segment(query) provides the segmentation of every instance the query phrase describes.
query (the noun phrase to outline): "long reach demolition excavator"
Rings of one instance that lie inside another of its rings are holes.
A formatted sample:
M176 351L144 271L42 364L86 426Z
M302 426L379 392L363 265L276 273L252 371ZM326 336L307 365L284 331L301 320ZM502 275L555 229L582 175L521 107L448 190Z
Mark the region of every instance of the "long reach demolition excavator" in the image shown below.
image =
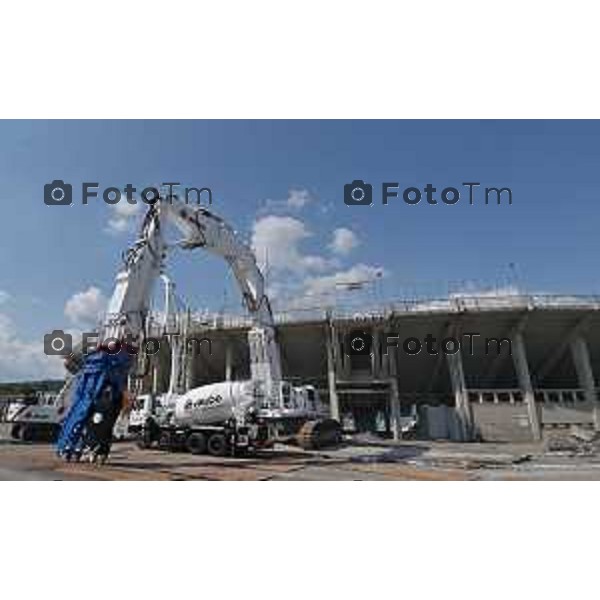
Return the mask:
M172 223L184 237L177 245L187 249L201 248L224 259L232 270L253 323L248 333L250 361L250 380L214 383L195 388L180 395L172 395L156 411L149 407L141 434L143 445L150 446L158 442L163 449L185 448L194 453L208 453L221 456L269 446L278 440L289 441L291 436L304 448L315 448L339 442L341 430L338 422L325 416L315 389L311 386L296 386L283 379L273 314L266 292L264 279L252 250L222 218L202 206L191 206L172 195L162 195L148 209L142 224L140 237L126 253L123 268L118 274L106 315L98 333L99 344L93 351L85 352L81 349L64 363L74 376L67 383L71 396L69 411L63 421L57 444L57 452L67 460L105 461L110 452L113 428L121 410L128 380L142 347L154 283L160 275L169 248L164 233L168 223Z

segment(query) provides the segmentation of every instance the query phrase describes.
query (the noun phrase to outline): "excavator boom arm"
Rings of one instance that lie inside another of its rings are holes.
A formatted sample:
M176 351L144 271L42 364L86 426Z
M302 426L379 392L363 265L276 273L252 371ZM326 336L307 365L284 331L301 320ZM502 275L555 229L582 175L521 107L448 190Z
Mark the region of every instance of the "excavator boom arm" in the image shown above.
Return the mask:
M184 235L182 246L191 249L200 247L223 258L229 265L241 289L245 303L255 323L249 334L252 380L264 383L266 396L275 399L281 383L281 366L279 349L275 339L274 319L265 289L265 283L252 251L223 219L202 207L192 207L171 196L160 197L157 203L150 207L144 219L140 238L127 252L124 269L117 275L115 286L100 334L101 346L96 352L85 355L74 385L73 401L62 428L57 444L58 453L68 458L88 450L95 456L105 457L108 453L112 428L120 410L122 397L132 359L123 347L116 355L101 343L106 340L124 340L130 335L135 340L143 331L154 284L160 274L166 251L166 245L162 232L165 223L170 220Z

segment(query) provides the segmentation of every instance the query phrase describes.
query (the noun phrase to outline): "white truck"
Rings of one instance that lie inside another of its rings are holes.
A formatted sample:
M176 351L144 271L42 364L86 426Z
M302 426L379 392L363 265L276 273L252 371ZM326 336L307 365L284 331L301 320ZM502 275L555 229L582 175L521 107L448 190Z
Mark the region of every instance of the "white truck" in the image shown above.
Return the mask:
M45 441L54 442L60 430L61 424L68 407L67 397L71 387L67 383L59 393L43 392L37 392L32 396L25 396L13 399L8 405L4 415L4 422L10 425L10 435L12 439L29 442L36 441Z

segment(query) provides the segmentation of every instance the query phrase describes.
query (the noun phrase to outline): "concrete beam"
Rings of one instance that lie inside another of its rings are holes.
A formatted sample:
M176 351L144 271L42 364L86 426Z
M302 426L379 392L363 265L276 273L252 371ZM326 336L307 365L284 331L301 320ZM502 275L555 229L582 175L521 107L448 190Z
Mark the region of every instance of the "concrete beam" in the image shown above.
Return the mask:
M592 404L593 409L594 430L600 431L600 414L596 390L596 384L586 341L580 334L571 341L570 346L574 364L577 374L579 385L584 391L586 400Z
M487 382L495 380L510 355L500 352L494 359L490 367L486 372L484 376ZM529 312L522 314L519 318L510 328L506 337L512 340L515 335L524 331L529 316Z
M445 360L445 354L441 351L439 351L433 373L431 376L425 375L426 379L424 379L421 388L427 390L427 393L431 393L435 389L437 389L437 384L441 374ZM457 325L451 322L446 322L439 331L438 342L447 337L451 336Z
M468 397L464 375L461 352L460 351L454 354L446 354L452 387L455 400L455 407L459 418L461 430L461 436L464 441L470 441L473 437L473 424L472 413Z
M536 370L536 375L539 382L543 381L555 367L569 349L569 347L573 340L580 336L581 332L585 329L589 321L589 315L587 315L577 321L568 333L568 334L564 336L562 341L557 347L553 349Z
M431 391L442 369L444 358L448 367L450 377L450 381L455 400L455 407L460 423L461 438L465 441L469 441L473 439L474 428L472 411L469 402L464 373L462 358L460 351L454 354L449 354L445 353L440 349L438 358L428 390ZM457 315L454 321L445 322L440 335L439 342L443 339L448 337L461 338L461 315Z
M524 397L527 407L532 436L535 441L541 440L541 426L539 413L536 404L526 352L525 344L523 335L520 331L512 336L512 345L514 366L519 382L519 386Z

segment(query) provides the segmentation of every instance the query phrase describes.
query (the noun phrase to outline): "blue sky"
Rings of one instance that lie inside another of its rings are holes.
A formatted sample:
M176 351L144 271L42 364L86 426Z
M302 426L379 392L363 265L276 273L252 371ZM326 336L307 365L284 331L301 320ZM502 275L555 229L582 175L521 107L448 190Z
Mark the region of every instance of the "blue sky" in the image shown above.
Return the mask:
M121 254L134 237L137 216L118 213L100 199L83 206L76 188L74 204L68 207L47 207L43 201L43 185L58 178L79 187L82 181L98 181L101 187L150 184L171 181L208 186L214 191L213 208L255 244L262 259L268 248L270 285L278 307L292 306L299 297L328 291L335 282L373 277L379 268L386 274L379 283L360 293L367 297L400 297L416 293L439 297L458 287L481 289L518 284L528 292L600 294L598 271L600 206L600 121L446 121L0 121L0 198L3 210L0 262L0 381L56 374L56 365L48 367L42 355L42 336L53 328L83 328L110 295ZM239 308L239 295L223 263L200 253L179 254L169 262L180 293L194 308ZM484 186L509 186L513 192L513 205L485 206L482 198L472 207L464 198L454 206L420 204L410 207L399 198L382 207L378 189L383 181L398 181L401 188L412 186L458 187L464 181L479 181ZM360 178L374 185L375 203L369 207L347 207L343 202L343 185Z

